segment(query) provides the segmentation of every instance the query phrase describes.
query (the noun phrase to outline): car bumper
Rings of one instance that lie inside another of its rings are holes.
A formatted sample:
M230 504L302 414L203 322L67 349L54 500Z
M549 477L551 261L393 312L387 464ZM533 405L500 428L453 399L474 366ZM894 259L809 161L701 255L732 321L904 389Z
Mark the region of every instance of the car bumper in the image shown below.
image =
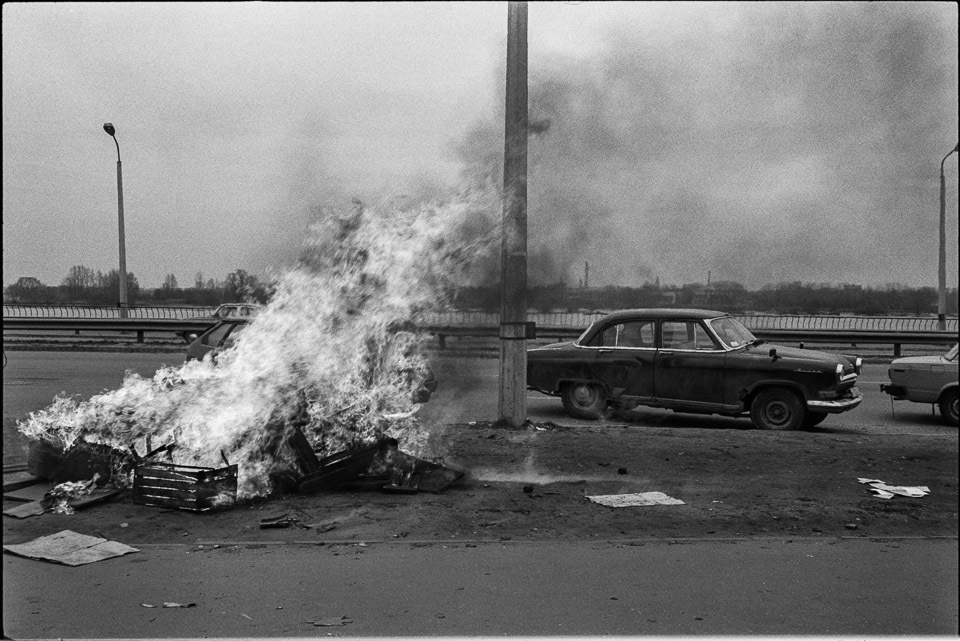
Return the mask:
M883 393L889 394L897 398L902 398L906 396L906 389L903 385L885 384L881 384L880 388Z
M848 394L843 398L831 400L807 400L807 409L812 412L833 414L845 412L854 409L862 403L863 399L862 393L856 388L852 388Z

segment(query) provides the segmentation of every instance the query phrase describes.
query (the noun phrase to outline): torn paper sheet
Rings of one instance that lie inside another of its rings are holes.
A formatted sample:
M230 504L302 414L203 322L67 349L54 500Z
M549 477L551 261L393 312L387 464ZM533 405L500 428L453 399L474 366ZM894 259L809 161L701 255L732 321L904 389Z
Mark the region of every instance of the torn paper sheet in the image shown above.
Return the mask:
M4 545L3 549L15 554L29 558L54 562L72 566L76 566L103 560L133 552L140 552L136 548L102 538L79 534L68 530L64 530L56 534L45 536L24 544Z
M925 486L893 486L887 485L884 481L877 479L858 478L858 482L870 485L869 490L875 492L875 495L881 498L887 499L891 498L895 495L899 495L914 498L920 498L930 493L929 487Z
M661 492L646 492L640 493L590 496L585 497L596 503L610 507L626 507L641 506L664 505L681 505L685 503L678 499L672 498Z

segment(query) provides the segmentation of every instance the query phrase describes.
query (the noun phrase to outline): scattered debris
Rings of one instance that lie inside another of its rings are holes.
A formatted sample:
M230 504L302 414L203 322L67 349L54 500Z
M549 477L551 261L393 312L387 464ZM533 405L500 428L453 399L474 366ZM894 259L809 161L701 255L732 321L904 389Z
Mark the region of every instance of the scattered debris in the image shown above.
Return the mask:
M185 608L196 607L197 603L187 603L165 602L159 607L166 608ZM141 607L148 608L157 608L157 605L145 603L140 603Z
M175 508L199 512L222 508L231 507L236 503L237 489L238 465L231 465L219 469L162 463L139 466L135 469L133 491L133 502L139 504L153 506Z
M44 496L43 504L54 513L73 514L74 509L70 504L70 499L77 499L90 495L95 488L100 477L100 473L94 473L93 477L86 481L73 481L61 483L50 489Z
M588 499L594 502L605 506L618 508L623 507L648 506L657 505L681 505L685 503L678 499L672 498L661 492L647 492L643 493L636 493L609 495L587 496Z
M2 546L6 550L16 555L39 560L45 560L72 566L77 566L140 551L127 545L102 538L79 534L68 529L58 533L39 538L27 543Z
M927 495L931 492L927 486L893 486L887 485L884 481L877 479L857 478L860 483L869 485L869 490L875 492L875 495L880 498L889 499L895 495L899 495L914 498L920 498Z
M285 514L275 517L261 519L260 524L260 529L279 528L285 528L293 525L305 529L310 529L314 526L302 524L300 522L296 517L292 517L285 513Z
M341 617L317 618L308 620L307 622L313 624L314 626L325 627L341 626L353 622L353 620L345 616L339 616Z

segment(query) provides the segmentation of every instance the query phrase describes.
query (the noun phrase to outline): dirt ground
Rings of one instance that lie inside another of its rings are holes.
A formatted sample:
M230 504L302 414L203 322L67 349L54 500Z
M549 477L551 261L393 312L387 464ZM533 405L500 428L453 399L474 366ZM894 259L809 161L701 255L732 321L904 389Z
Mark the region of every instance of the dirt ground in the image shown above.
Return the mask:
M48 513L23 519L3 516L3 543L18 543L66 529L132 544L181 543L204 545L231 543L379 541L397 539L425 543L456 540L604 540L757 537L956 537L958 521L958 440L956 435L855 435L820 432L759 432L755 430L640 427L607 423L590 426L565 427L544 423L511 430L480 423L448 425L443 435L445 465L466 472L462 479L441 493L390 494L379 491L326 491L311 495L284 495L248 502L220 512L196 513L134 504L129 492L68 515ZM680 505L610 508L589 501L586 496L658 491L684 502ZM857 477L880 479L891 485L928 486L931 493L923 498L877 498ZM286 528L261 528L261 521L286 514L292 520ZM4 499L5 510L18 504Z

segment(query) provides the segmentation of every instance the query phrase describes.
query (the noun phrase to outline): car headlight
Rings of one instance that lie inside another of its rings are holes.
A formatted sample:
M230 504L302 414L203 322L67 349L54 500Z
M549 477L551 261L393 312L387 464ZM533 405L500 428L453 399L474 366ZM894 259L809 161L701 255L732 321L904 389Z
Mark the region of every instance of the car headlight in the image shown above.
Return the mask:
M841 363L837 363L835 368L836 378L837 382L840 383L842 379L843 375L843 366Z
M862 367L863 361L861 357L856 357L854 364L854 370L857 375L860 375L862 371Z

